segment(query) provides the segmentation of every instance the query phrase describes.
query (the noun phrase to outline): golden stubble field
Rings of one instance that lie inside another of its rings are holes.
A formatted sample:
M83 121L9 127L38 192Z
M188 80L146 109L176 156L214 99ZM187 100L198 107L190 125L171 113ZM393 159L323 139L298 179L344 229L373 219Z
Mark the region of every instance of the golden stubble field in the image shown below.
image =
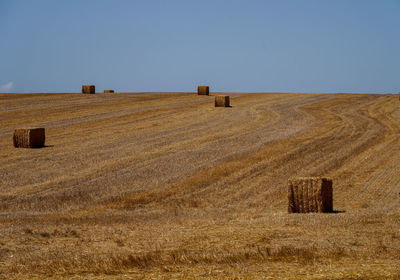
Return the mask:
M296 279L400 279L400 103L396 95L314 94L256 94L230 93L232 108L213 108L213 96L198 96L193 93L119 93L90 95L74 94L1 94L0 102L0 278L11 279L257 279L271 278ZM295 176L327 176L333 179L335 214L287 214L287 179ZM15 149L12 145L12 132L19 127L46 127L46 147L41 149Z

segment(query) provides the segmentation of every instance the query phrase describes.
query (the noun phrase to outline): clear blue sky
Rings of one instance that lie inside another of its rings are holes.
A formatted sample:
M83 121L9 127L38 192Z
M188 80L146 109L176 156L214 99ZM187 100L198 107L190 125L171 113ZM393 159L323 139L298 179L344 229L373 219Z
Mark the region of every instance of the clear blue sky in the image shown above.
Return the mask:
M79 92L82 83L96 84L96 90L113 89L120 91L194 91L198 84L209 85L212 91L279 92L342 92L397 93L400 89L400 0L195 0L108 0L0 0L0 92Z

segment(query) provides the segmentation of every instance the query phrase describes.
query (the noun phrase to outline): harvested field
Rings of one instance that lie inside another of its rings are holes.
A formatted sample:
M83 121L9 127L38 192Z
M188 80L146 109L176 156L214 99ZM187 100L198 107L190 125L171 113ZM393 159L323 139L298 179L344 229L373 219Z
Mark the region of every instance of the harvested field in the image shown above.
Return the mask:
M191 93L125 93L117 95L45 94L0 94L0 279L52 278L119 279L123 277L147 279L257 279L269 277L287 279L399 279L400 275L400 109L397 95L319 94L229 94L235 106L227 110L212 107L208 98L197 98ZM332 178L334 184L333 213L288 214L287 178L320 176ZM15 127L46 127L46 147L42 149L15 149L10 141Z

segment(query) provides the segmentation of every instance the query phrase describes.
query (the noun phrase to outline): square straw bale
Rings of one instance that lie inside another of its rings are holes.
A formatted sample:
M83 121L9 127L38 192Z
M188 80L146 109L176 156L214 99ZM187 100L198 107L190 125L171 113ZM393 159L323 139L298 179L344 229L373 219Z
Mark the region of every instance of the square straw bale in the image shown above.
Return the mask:
M19 148L39 148L44 147L45 143L45 129L43 128L34 128L32 129L17 129L14 131L13 140L14 147Z
M230 101L229 96L215 96L215 107L230 107Z
M198 87L197 91L198 95L209 95L209 86L198 86Z
M82 93L85 94L95 94L95 85L82 85Z
M325 213L333 211L333 195L332 180L327 178L315 177L307 177L303 178L297 178L288 180L288 213L305 213L318 212Z

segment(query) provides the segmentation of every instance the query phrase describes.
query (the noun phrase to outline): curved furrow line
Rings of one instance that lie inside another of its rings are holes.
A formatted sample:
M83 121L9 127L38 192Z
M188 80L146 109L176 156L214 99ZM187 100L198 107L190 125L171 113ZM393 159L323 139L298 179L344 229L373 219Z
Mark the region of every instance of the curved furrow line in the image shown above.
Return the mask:
M381 133L381 142L358 156L353 157L349 164L339 171L339 175L349 179L347 181L351 188L341 190L340 197L344 200L348 197L354 196L356 191L358 200L348 201L352 206L366 209L370 206L375 205L390 206L397 202L396 198L397 194L393 186L398 185L399 181L397 178L398 170L396 163L400 161L399 126L398 122L395 118L391 117L394 110L398 110L397 106L393 106L393 100L387 98L382 102L378 102L373 106L368 109L369 115L374 118L384 127L384 132ZM348 170L356 170L357 172L348 173ZM341 175L346 173L347 169L347 176ZM354 193L350 192L354 189Z
M300 124L296 118L301 115L305 113L301 113L300 115L294 114L297 111L293 108L288 112L283 113L284 117L285 129L281 127L277 131L273 129L268 129L272 132L271 135L277 134L281 135L274 140L273 138L267 138L268 142L279 142L282 138L287 138L299 132L291 127L287 127L287 123L291 124L295 127ZM203 184L207 184L207 182L203 183L204 178L206 182L210 176L201 172L193 177L189 178L187 184L185 179L179 183L178 182L177 189L179 190L173 191L174 188L168 188L170 192L174 192L176 196L179 196L179 192L183 191L181 186L186 187L191 190L189 193L193 192L197 188L192 184L199 184L201 189ZM298 106L302 106L312 101L308 100L306 101L302 100L298 102ZM224 168L224 163L220 162L217 169L219 170ZM302 126L306 125L304 129L310 129L309 125L311 124L309 123L303 123ZM285 105L279 105L282 109L288 107L286 103ZM242 165L240 169L247 167L247 162ZM160 196L166 195L164 191L160 191ZM293 121L287 117L292 114ZM210 170L211 174L216 169L215 167ZM305 120L309 120L311 118L308 116ZM282 120L275 122L278 123L282 123ZM221 173L227 173L222 170ZM233 168L237 168L236 164ZM320 99L325 100L325 97ZM313 100L316 97L312 97ZM311 119L315 119L313 116ZM238 170L234 170L235 173ZM230 164L230 161L227 162ZM290 131L286 131L286 129ZM212 178L209 179L212 180Z
M84 193L89 194L91 188L96 192L100 191L102 195L111 195L106 192L107 186L113 183L114 179L120 182L121 176L125 174L130 182L125 182L129 185L137 185L135 176L130 175L133 166L123 168L133 160L137 162L144 161L140 164L145 168L151 168L158 162L162 162L163 158L168 161L172 152L176 154L176 150L185 151L185 147L193 146L196 141L203 140L207 146L208 140L197 137L185 143L181 141L171 144L162 149L158 148L156 152L152 152L153 155L147 153L136 155L134 159L129 155L104 164L97 164L96 169L90 168L85 168L69 176L58 176L57 178L37 184L38 183L22 186L17 189L14 188L5 198L11 205L13 200L12 197L23 197L18 205L22 207L20 202L29 200L29 196L39 196L39 199L34 199L40 203L45 195L53 198L54 193L59 193L62 197L66 191L70 197L75 197L74 192L81 196ZM246 127L252 126L252 122L245 122L240 125L235 127L237 128L229 132L229 134L242 130ZM227 138L214 133L206 137L212 139L216 138L227 139ZM144 187L149 185L148 179L150 176L142 175ZM101 176L96 179L90 174ZM203 132L204 136L208 134L209 130ZM199 126L193 126L193 128L199 130ZM240 120L241 114L235 116ZM159 144L159 140L155 139L155 143ZM176 134L171 137L177 139ZM165 178L168 174L162 173ZM70 189L75 189L70 194ZM186 156L182 154L182 160ZM138 170L137 166L132 170ZM152 176L156 178L162 175ZM77 203L83 202L78 199ZM101 174L107 174L105 177Z
M282 198L276 199L276 191L281 198L285 190L285 185L286 179L290 176L300 175L304 176L315 175L321 175L321 172L327 173L332 170L343 164L343 159L349 158L354 153L360 152L364 149L367 149L376 135L372 135L360 143L355 144L353 148L349 149L343 149L344 144L364 137L365 131L354 136L354 126L350 123L355 120L348 118L347 122L338 128L331 118L338 119L336 115L328 116L329 112L325 112L324 117L329 119L329 122L325 122L325 133L320 132L324 131L320 128L316 129L317 135L313 134L303 137L308 140L298 139L291 139L286 143L278 143L277 147L270 148L276 153L269 153L266 160L256 163L252 163L247 169L247 174L242 171L240 175L230 174L226 182L214 188L218 190L222 189L225 191L219 195L214 194L212 189L206 188L202 193L211 193L212 197L232 197L228 203L246 203L247 200L254 200L254 195L248 194L256 191L255 195L262 194L272 197L266 201L273 200L270 206L276 206L282 202ZM368 118L360 116L353 107L354 112L352 118L356 117L360 120L363 119L363 123L369 122ZM338 149L342 149L343 156L334 154ZM281 150L290 150L288 154ZM331 155L335 155L331 159L327 158ZM223 199L221 204L227 203ZM342 106L340 101L337 106ZM247 185L253 186L250 189ZM332 126L337 128L332 130ZM330 146L325 144L330 142ZM259 186L254 186L257 182ZM258 157L263 158L260 154ZM273 161L269 160L274 157ZM323 137L319 136L320 133Z

